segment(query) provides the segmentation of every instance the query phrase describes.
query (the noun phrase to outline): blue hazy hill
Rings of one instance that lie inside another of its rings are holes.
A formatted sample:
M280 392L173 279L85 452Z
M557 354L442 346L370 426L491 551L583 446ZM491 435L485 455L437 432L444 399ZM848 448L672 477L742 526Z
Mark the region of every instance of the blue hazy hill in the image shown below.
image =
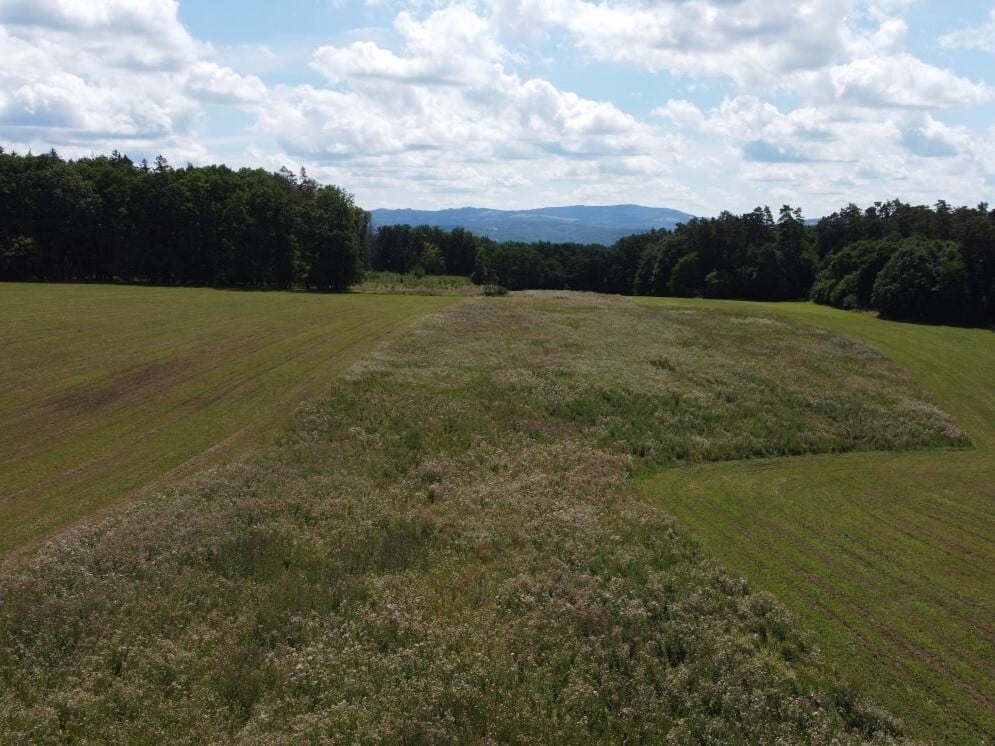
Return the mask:
M671 229L680 223L690 220L694 216L677 210L628 204L608 206L588 206L580 205L512 211L469 207L431 211L404 209L377 209L372 211L373 226L401 224L434 226L446 229L462 227L477 235L489 237L497 241L513 241L534 242L538 241L612 244L621 237L654 229Z

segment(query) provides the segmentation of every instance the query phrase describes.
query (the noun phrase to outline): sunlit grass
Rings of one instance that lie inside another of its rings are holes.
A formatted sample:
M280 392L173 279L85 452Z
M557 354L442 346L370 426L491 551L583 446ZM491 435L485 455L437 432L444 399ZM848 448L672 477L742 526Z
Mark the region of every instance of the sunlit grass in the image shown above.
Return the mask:
M252 459L207 471L175 488L71 531L7 570L0 581L0 740L49 740L499 742L853 742L895 735L892 720L825 676L825 663L779 602L719 570L663 514L631 493L634 470L693 459L779 453L786 447L776 422L819 418L804 434L811 449L963 447L964 438L942 413L925 403L911 378L868 348L796 324L745 323L735 315L647 309L629 301L584 295L528 294L459 304L431 316L354 365L329 395L300 405L282 439ZM868 422L852 415L867 400L878 417ZM769 421L744 421L743 412L764 412ZM701 420L684 401L701 404Z
M299 401L326 392L335 376L394 330L451 301L446 299L223 291L206 289L0 283L0 510L0 556L167 476L171 479L265 441Z
M955 452L853 454L704 465L661 472L646 482L640 491L701 542L707 553L784 600L821 638L827 663L903 718L912 734L939 742L978 743L995 731L995 600L991 576L995 561L995 333L989 330L903 324L808 304L762 304L697 301L646 301L658 308L755 315L775 322L802 321L867 342L909 371L968 433L976 448Z

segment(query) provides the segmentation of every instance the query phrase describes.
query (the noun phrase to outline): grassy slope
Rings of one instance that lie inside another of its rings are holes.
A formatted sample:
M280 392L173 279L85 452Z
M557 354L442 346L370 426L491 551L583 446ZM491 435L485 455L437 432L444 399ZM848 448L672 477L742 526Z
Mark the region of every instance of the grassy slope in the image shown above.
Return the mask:
M785 421L813 450L959 443L948 420L920 402L912 379L877 353L802 324L737 322L736 316L683 309L647 309L626 300L580 295L535 294L460 304L432 316L357 365L329 396L300 406L284 438L252 461L215 468L173 489L71 531L0 575L0 741L38 740L287 742L305 740L412 742L782 742L845 743L890 733L889 721L819 679L819 662L778 603L726 575L676 532L662 512L637 499L629 486L634 464L797 451L800 442L784 434Z
M809 304L763 304L686 301L676 307L728 311L804 321L866 341L909 370L969 434L976 448L958 452L865 453L705 465L661 472L642 486L643 495L678 519L714 558L785 601L820 636L827 658L855 684L904 720L911 734L944 742L976 743L995 733L995 600L992 569L995 565L995 334L988 330L901 324ZM674 307L670 301L646 301L655 306Z
M168 475L172 477L266 438L297 402L325 391L332 378L396 328L452 300L402 297L272 293L87 285L1 284L0 293L0 463L0 556Z

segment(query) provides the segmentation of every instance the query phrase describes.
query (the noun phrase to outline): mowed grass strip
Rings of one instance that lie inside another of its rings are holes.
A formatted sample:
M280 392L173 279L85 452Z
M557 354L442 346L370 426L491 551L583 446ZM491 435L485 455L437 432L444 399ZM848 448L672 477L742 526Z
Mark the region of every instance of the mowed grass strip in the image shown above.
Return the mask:
M850 454L702 465L660 472L641 485L643 496L669 513L702 543L704 550L759 587L776 593L820 635L827 662L903 720L912 736L943 742L983 743L995 733L995 402L995 333L989 330L903 324L807 304L762 304L695 301L646 301L653 306L732 312L760 318L801 320L867 342L907 369L969 434L975 447L965 451Z
M202 465L269 436L299 401L325 391L334 377L389 334L414 319L456 300L449 298L222 291L207 289L90 285L0 284L0 521L0 556L159 480Z

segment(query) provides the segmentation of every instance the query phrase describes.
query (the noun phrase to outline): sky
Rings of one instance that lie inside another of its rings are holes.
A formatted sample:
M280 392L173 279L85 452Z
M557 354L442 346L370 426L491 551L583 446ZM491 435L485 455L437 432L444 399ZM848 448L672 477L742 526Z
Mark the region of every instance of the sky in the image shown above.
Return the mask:
M285 0L0 0L0 147L20 153L56 151L65 159L107 154L115 149L137 160L163 154L173 166L212 164L298 170L352 193L360 207L437 209L466 206L519 209L556 205L636 203L707 215L789 204L816 218L845 206L897 198L914 204L995 202L995 3L966 0Z

